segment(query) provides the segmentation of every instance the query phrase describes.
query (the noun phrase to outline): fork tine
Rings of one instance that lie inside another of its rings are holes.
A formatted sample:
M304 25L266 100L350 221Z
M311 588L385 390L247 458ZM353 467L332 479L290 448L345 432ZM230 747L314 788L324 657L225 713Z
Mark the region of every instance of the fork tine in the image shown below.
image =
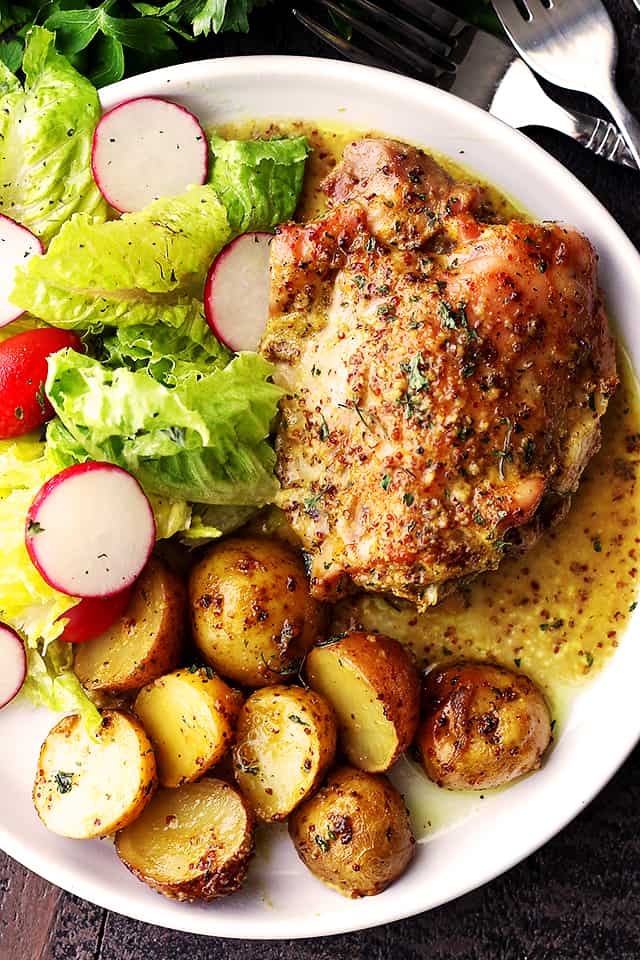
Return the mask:
M452 37L468 25L465 21L429 0L395 0L395 3L429 26L436 30L445 38Z
M531 21L526 19L518 6L514 0L492 0L494 8L506 31L509 35L519 29L521 30L526 23ZM529 12L529 17L532 17L528 7L523 2L523 8Z
M436 76L444 69L455 69L444 60L441 65L404 46L390 36L385 35L340 5L330 0L316 0L320 5L344 20L352 26L360 33L389 54L402 64L409 64L417 73ZM425 35L423 42L427 39Z
M401 73L400 69L368 53L349 41L332 32L315 20L297 9L292 7L292 13L299 22L315 35L351 61L396 72Z
M414 26L409 22L382 8L369 0L349 0L349 8L356 8L407 39L422 47L427 44L433 52L447 58L451 49L451 42L445 42L438 36L439 32L438 28L425 19L425 24L429 25L436 35L426 34L424 30ZM344 10L340 15L345 18ZM338 4L342 7L342 3Z

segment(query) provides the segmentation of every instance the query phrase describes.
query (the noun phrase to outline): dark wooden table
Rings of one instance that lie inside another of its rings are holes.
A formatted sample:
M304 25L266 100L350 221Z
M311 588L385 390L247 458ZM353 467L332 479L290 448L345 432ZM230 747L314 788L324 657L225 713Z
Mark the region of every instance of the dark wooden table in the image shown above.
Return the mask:
M166 931L102 910L46 883L0 853L0 960L147 960L222 960L232 954L235 960L362 960L388 960L422 958L433 960L640 960L640 751L638 747L624 766L586 811L545 847L492 883L450 904L415 918L364 932L325 939L260 943L206 938ZM596 159L557 133L532 131L532 136L576 174L606 206L640 248L640 176ZM249 37L226 39L214 49L225 54L263 53L326 54L289 16L286 4L257 13ZM629 0L607 0L622 42L619 87L630 106L640 115L640 15ZM616 732L615 716L607 716L613 738ZM274 105L274 113L286 113L286 104ZM527 831L527 813L523 810L522 829Z

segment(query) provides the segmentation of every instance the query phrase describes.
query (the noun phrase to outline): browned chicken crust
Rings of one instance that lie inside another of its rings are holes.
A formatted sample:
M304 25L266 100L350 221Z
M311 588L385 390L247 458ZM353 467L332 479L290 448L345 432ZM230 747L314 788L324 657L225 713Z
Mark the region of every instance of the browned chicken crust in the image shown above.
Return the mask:
M271 312L261 350L277 364L277 379L286 389L277 437L279 500L308 553L313 594L333 600L357 587L407 598L423 608L435 602L462 580L497 567L508 550L534 543L543 526L565 514L584 468L600 444L600 419L617 384L615 351L597 286L596 253L587 239L569 227L553 223L487 223L485 196L478 185L455 183L428 154L395 141L367 139L351 144L323 186L331 208L316 222L284 225L271 244Z

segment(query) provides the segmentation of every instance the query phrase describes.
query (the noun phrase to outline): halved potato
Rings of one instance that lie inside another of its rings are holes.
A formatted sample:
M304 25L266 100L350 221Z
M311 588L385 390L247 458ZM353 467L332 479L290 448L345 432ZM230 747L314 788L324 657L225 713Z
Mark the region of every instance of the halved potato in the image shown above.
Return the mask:
M224 676L244 686L259 687L271 684L276 685L295 679L305 653L322 634L324 620L323 607L310 596L307 577L301 555L276 538L232 537L215 544L192 571L189 587L194 639L205 660Z
M306 674L310 686L322 694L335 710L338 721L340 745L352 765L369 772L383 772L389 769L401 753L407 749L415 734L419 717L419 679L410 654L399 642L386 636L361 632L351 632L339 638L314 647L306 658Z
M262 688L251 695L240 712L235 745L233 752L235 777L242 792L248 799L258 817L266 821L284 820L292 810L316 788L334 758L336 745L336 726L333 712L321 696L302 687L282 686Z
M484 789L500 786L537 768L551 738L551 725L549 709L541 691L529 677L496 664L468 661L435 668L425 676L423 691L424 718L415 741L427 775L440 786L450 789Z
M186 591L181 581L168 567L156 558L151 558L135 587L128 607L122 619L99 637L76 646L74 652L74 670L85 689L116 693L137 689L178 666L183 645L187 612Z
M253 848L254 821L250 807L234 787L218 779L206 777L201 781L170 790L160 788L142 815L132 824L116 835L116 850L121 860L136 877L167 897L178 900L209 900L229 894L239 889L245 878Z
M326 884L345 896L355 898L378 894L394 881L405 871L415 852L415 842L407 810L401 796L384 775L375 775L345 766L334 771L320 790L295 810L289 820L289 832L300 858L313 874Z
M232 743L237 718L242 702L242 693L230 687L209 668L202 667L195 669L181 669L160 678L140 690L135 701L134 709L152 741L157 761L159 783L166 787L175 787L195 780L222 758Z
M105 711L97 731L89 732L79 715L70 715L60 720L49 733L41 749L33 791L33 802L39 816L48 829L63 836L76 839L89 839L107 835L133 821L148 803L157 784L154 751L144 730L136 718L118 711Z

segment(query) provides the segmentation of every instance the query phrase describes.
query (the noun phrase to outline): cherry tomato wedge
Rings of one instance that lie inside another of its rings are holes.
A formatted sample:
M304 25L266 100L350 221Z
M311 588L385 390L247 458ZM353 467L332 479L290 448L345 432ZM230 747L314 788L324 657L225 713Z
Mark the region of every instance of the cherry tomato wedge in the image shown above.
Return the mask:
M133 587L129 587L117 594L104 598L85 598L57 619L68 621L59 639L71 643L80 643L93 639L106 631L123 616L128 606L132 593Z
M55 328L42 328L18 334L0 343L0 439L8 439L19 436L39 427L52 417L54 412L44 393L44 386L47 376L47 357L67 346L81 352L82 346L80 339L73 333Z

